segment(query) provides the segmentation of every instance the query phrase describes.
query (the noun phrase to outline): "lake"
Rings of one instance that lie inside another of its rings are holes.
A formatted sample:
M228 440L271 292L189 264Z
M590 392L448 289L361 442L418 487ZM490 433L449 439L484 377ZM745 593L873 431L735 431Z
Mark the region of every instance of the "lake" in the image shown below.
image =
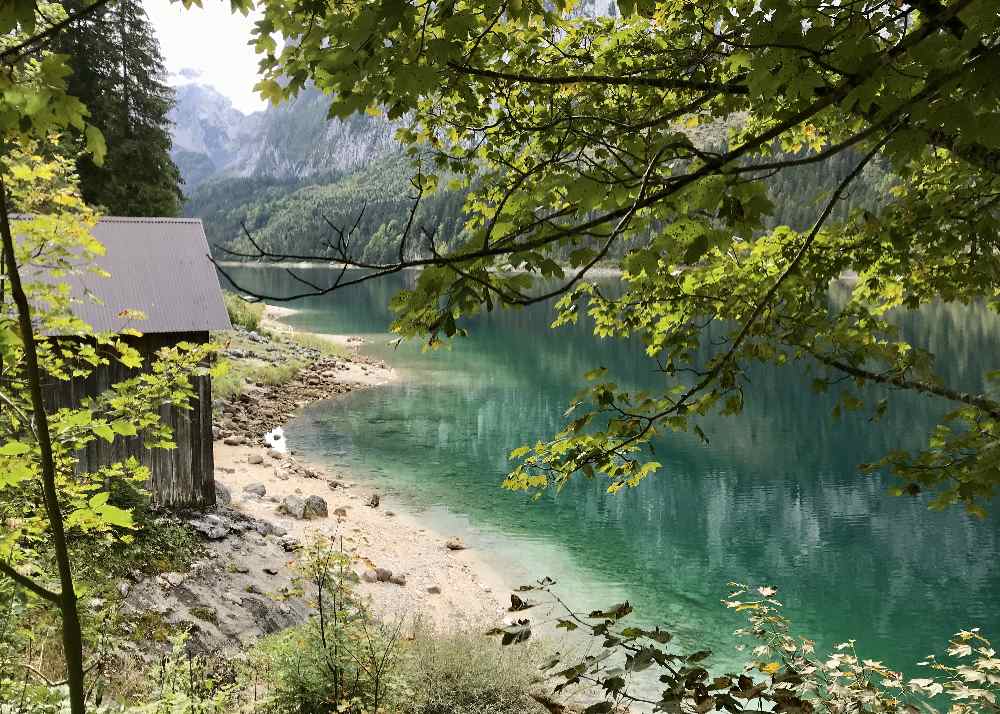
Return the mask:
M553 434L585 371L605 365L621 385L655 387L663 378L635 344L597 340L584 324L551 331L549 306L496 313L471 320L469 338L456 340L450 349L423 354L418 344L388 345L389 300L413 275L374 280L326 297L296 301L292 326L312 331L365 335L365 352L384 359L402 373L398 382L309 406L289 425L289 444L308 458L374 479L390 501L402 502L440 533L460 533L518 583L550 575L571 603L590 610L627 599L635 606L637 621L662 624L689 646L713 648L718 667L738 663L731 634L744 620L719 604L730 580L775 584L796 632L826 645L856 637L861 654L916 675L915 663L931 652L943 652L949 636L960 628L977 626L1000 639L1000 518L975 519L958 510L929 512L923 499L888 497L889 478L860 475L856 466L896 447L918 447L947 405L907 395L891 394L889 413L875 425L863 414L832 420L833 396L814 394L803 366L754 370L743 416L708 420L709 446L687 434L671 434L656 443L663 469L634 489L607 496L601 483L580 478L560 494L548 494L539 501L500 489L510 449ZM1000 319L981 306L940 305L897 316L908 338L936 353L940 371L951 384L977 390L1000 345ZM247 287L267 294L290 295L302 288L285 273L271 269L243 268L230 271Z

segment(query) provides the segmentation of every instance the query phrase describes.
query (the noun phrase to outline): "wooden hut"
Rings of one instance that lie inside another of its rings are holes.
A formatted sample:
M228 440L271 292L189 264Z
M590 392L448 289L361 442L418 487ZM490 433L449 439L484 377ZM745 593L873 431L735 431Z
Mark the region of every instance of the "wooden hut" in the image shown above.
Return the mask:
M105 217L94 227L93 236L103 244L107 252L93 262L110 274L109 278L81 274L67 280L76 294L91 293L101 301L87 300L74 305L74 313L98 332L119 332L128 327L142 332L142 337L128 338L143 356L146 370L158 349L183 342L203 343L209 340L209 330L231 330L216 271L210 260L206 237L200 220L180 218L133 218ZM87 471L134 456L151 470L150 490L156 503L170 507L203 507L215 504L212 422L212 398L211 377L194 378L197 396L190 410L166 406L160 414L173 430L177 449L147 449L138 438L119 438L110 444L101 440L91 443L80 457L79 469ZM118 381L134 376L135 372L115 362L98 369L87 378L53 384L47 396L52 407L78 404L82 397L99 394ZM141 311L146 319L138 321L122 311Z

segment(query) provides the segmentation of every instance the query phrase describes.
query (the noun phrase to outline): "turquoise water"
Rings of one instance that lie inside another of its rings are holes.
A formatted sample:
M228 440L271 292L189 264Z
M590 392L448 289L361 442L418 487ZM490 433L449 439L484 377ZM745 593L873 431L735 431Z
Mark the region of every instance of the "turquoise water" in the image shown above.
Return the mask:
M951 632L975 625L1000 638L1000 517L977 520L957 511L930 513L922 500L887 497L888 479L859 475L856 466L896 446L919 446L945 405L899 395L891 396L888 416L875 426L862 416L831 420L832 398L818 397L809 389L810 377L799 367L754 370L743 416L708 422L709 446L684 434L661 439L656 452L665 468L636 489L608 497L599 482L582 480L537 502L499 488L510 449L559 429L561 414L588 369L606 365L622 385L655 386L660 378L635 345L596 340L584 325L551 331L547 306L486 316L473 321L470 335L446 351L423 354L415 344L388 345L389 299L410 277L395 277L292 305L302 310L289 321L306 330L366 335L366 352L383 357L403 374L398 382L307 407L289 427L291 445L310 457L375 479L389 500L403 501L437 530L461 532L518 583L550 575L574 604L590 609L628 598L641 621L661 623L691 645L712 647L721 666L736 661L730 634L743 620L718 604L729 580L776 584L798 632L827 644L856 637L863 655L915 673L914 663L932 651L942 651ZM1000 345L1000 320L981 307L939 306L898 318L911 339L937 353L940 370L951 383L975 390ZM271 294L290 294L300 287L279 270L243 269L235 273L246 286Z

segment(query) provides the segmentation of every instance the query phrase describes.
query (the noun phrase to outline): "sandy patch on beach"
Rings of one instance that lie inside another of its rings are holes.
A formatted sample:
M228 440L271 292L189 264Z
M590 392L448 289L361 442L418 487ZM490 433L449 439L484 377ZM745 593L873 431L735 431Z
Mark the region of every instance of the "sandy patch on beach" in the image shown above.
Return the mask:
M473 549L451 550L444 545L451 535L434 532L423 525L418 516L406 513L382 493L379 507L371 508L366 504L377 489L363 483L337 477L343 486L331 489L323 469L310 464L309 468L324 477L309 478L292 475L285 480L278 477L275 467L279 462L269 457L263 448L215 444L216 479L231 491L234 508L287 529L289 535L304 541L313 533L343 539L344 549L355 557L355 570L360 574L373 567L384 568L405 576L406 584L360 582L357 590L370 598L375 611L391 621L402 616L411 622L418 617L440 629L484 629L504 618L507 592L504 580ZM279 512L279 503L287 495L318 495L327 501L329 512L327 519L299 520ZM267 494L263 499L247 495L243 489L252 484L264 484ZM259 454L265 458L262 464L250 464L250 456ZM346 515L334 515L338 508L345 509Z
M406 584L360 582L357 590L370 598L375 610L390 621L398 617L421 618L438 628L484 630L503 619L508 599L506 580L473 549L451 550L444 544L455 534L435 532L425 526L418 515L407 513L389 496L379 493L381 502L375 509L367 505L377 488L347 474L338 473L335 480L343 485L331 489L328 472L322 467L296 460L320 478L312 478L275 468L280 463L259 446L233 446L217 441L214 447L216 481L229 488L233 507L249 515L279 525L303 543L312 532L343 540L344 549L355 557L355 570L359 575L372 568L386 568L405 577ZM348 349L352 356L336 365L335 382L373 388L398 378L398 373L383 362L359 354L364 339L358 336L305 333L281 321L299 311L287 307L267 305L260 326L275 333L310 334ZM318 495L327 501L329 517L301 521L280 512L278 506L286 495ZM263 499L244 493L244 487L261 483L267 491ZM307 386L311 378L308 370L300 379ZM334 515L339 507L345 509L346 515ZM263 463L254 464L258 457L263 457Z
M290 333L295 331L292 327L281 321L285 318L295 314L299 311L289 307L277 306L266 304L260 323L261 327L270 331Z

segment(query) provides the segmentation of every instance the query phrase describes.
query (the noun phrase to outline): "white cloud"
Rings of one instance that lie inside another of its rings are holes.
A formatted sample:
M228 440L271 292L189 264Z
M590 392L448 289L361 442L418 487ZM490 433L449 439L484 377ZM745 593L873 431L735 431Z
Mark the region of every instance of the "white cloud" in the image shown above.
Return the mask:
M230 3L226 0L204 0L204 8L185 9L181 3L167 0L144 0L144 6L156 31L171 83L178 84L194 81L212 86L231 100L236 108L246 113L265 108L265 104L252 89L257 80L257 57L248 43L256 15L245 16L230 13Z

